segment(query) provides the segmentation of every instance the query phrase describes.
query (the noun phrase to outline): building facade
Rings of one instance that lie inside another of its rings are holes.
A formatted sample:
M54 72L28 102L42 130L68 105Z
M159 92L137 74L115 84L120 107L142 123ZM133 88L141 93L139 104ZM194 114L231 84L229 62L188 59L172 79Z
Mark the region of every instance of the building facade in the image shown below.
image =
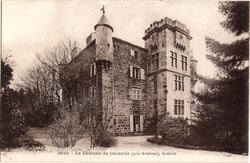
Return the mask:
M95 31L86 40L86 47L74 57L70 63L62 63L60 67L60 83L62 87L64 104L69 106L80 102L84 99L90 97L96 99L96 105L102 109L111 118L108 129L115 135L122 135L146 132L149 119L156 115L164 114L168 112L174 117L181 116L190 118L192 100L191 91L193 90L196 80L196 68L197 62L190 53L190 41L192 38L189 31L184 24L177 21L173 21L167 17L159 21L154 22L145 32L144 41L145 39L145 48L143 48L112 36L113 28L107 19L105 13L94 27Z

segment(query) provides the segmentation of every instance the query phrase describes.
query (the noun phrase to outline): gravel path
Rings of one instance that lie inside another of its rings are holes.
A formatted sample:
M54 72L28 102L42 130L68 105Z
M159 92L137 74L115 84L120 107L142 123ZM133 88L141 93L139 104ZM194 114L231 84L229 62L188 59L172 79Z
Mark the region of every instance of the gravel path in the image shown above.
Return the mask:
M44 144L46 147L46 151L40 152L26 151L22 149L17 149L7 152L5 151L1 153L1 160L4 161L71 161L79 161L83 162L96 161L108 162L113 161L126 161L161 162L248 162L248 156L239 155L226 153L209 151L199 150L191 150L178 148L167 146L156 145L148 142L146 140L148 136L138 136L116 137L117 141L117 145L113 147L108 148L104 148L100 147L93 150L89 150L89 142L87 139L83 139L78 142L74 148L56 149L52 144L50 138L46 133L46 130L42 129L31 129L28 134L33 136L37 140Z

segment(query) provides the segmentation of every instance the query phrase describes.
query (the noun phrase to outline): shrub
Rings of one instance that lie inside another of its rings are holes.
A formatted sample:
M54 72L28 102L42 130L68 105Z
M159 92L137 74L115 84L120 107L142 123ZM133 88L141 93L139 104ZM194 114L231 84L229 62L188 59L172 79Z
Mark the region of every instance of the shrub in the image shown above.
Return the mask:
M73 107L70 111L70 109L63 108L60 112L59 115L52 124L53 125L49 126L49 134L52 140L52 142L56 147L61 148L70 147L74 147L77 141L83 138L84 137L85 129L84 125L81 123L80 118L80 113L76 107Z
M38 141L33 139L33 138L26 135L24 135L24 136L19 139L19 140L24 148L25 149L31 151L43 151L45 150L45 146L41 143Z
M100 130L97 136L96 144L99 146L104 147L108 147L115 146L116 144L116 140L109 131L108 131L104 129L102 132Z
M40 142L35 140L31 137L26 134L25 134L20 137L16 138L13 139L10 145L6 146L6 144L2 144L1 148L5 149L6 148L10 149L15 148L20 148L22 147L27 150L32 151L43 151L45 150L45 146L41 143Z
M161 118L160 119L157 126L158 126L158 132L162 137L163 141L168 144L173 144L171 143L178 144L182 144L187 140L188 136L188 126L187 119L185 119L181 117L175 118L169 116L165 116Z
M156 128L158 121L158 117L156 116L151 117L153 118L147 118L149 119L145 122L147 122L146 127L147 125L147 130L145 131L149 134L153 134L157 132L157 126Z
M13 109L10 113L8 117L7 121L3 122L2 140L2 145L7 148L14 146L15 146L15 144L14 140L20 137L26 133L26 132L30 129L26 126L25 121L23 114L22 114L19 109Z

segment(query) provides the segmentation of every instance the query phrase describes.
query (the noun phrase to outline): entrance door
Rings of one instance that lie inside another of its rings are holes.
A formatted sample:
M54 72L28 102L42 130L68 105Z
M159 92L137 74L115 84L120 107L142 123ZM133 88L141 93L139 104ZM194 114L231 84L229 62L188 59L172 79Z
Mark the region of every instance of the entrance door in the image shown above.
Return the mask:
M143 115L130 115L130 132L142 132L143 130Z
M134 115L133 118L134 124L133 122L134 126L133 125L134 128L134 132L139 132L140 126L140 116L138 115Z

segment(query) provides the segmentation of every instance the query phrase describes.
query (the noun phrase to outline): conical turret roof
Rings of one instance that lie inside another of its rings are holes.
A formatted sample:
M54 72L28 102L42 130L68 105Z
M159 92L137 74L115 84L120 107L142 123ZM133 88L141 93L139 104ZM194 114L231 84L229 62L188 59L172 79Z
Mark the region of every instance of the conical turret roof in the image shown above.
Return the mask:
M190 60L191 61L197 61L191 53Z
M99 21L95 26L94 28L96 31L97 26L104 25L102 26L106 26L110 28L111 28L111 29L113 33L113 28L110 24L105 14L103 12L103 14Z

